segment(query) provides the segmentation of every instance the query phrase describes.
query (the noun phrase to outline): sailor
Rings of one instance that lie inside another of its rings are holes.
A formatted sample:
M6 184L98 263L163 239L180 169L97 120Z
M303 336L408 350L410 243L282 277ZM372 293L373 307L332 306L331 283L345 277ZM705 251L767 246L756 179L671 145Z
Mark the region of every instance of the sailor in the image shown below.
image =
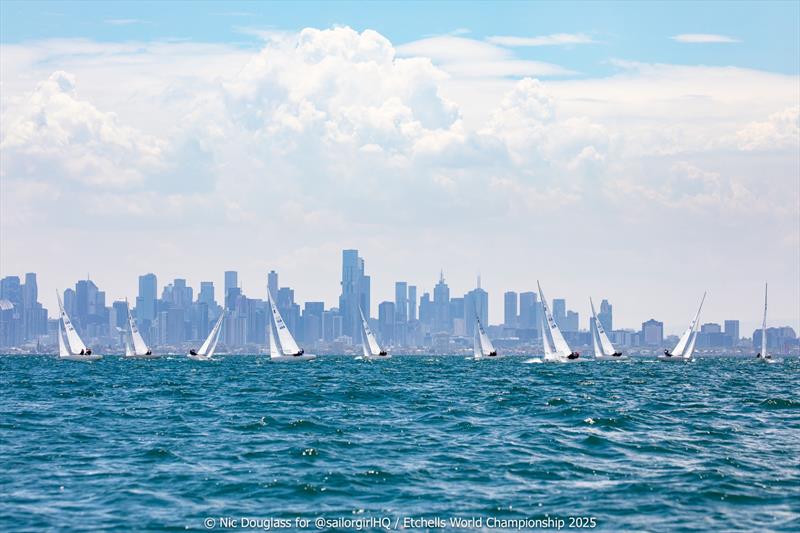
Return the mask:
M85 351L83 348L80 353L80 355L85 355Z
M669 351L665 349L664 351L664 355L668 357L672 357L673 356Z
M197 352L193 349L190 350L190 355L196 356L197 354Z
M497 352L495 351L493 351L489 353L488 356L491 357L497 356Z
M86 355L90 355L92 354L92 350L91 349L87 349L86 351Z
M759 358L763 357L762 356L760 352L758 352L756 357Z
M300 351L299 352L294 355L296 356L302 356L304 353L304 349L300 349Z
M387 352L383 350L379 352L379 355L382 356L386 356L387 354Z
M148 349L145 355L152 355L152 351L149 349Z
M577 352L572 352L571 354L567 356L568 359L573 360L579 358L579 353Z

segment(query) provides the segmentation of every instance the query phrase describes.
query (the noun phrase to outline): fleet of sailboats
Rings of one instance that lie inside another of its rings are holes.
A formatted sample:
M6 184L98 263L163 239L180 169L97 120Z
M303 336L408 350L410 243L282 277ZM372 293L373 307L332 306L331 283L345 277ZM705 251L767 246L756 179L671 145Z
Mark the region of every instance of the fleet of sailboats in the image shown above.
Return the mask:
M92 353L91 349L87 348L74 327L68 315L65 310L60 295L57 293L60 315L58 332L59 358L64 360L83 361L94 361L102 359L102 355Z
M268 336L270 344L270 359L273 361L305 361L317 358L312 354L307 354L298 345L285 323L275 303L269 290L268 291L268 304L271 310L270 316L268 322Z
M537 285L542 309L540 326L543 346L543 358L528 359L524 362L571 362L579 360L580 354L570 348L554 318L538 280ZM270 310L267 327L270 359L274 361L305 361L315 359L315 355L306 353L298 345L285 323L268 290L268 305ZM65 360L84 361L94 361L102 359L103 355L95 354L84 343L66 312L60 294L57 293L60 314L57 333L58 347L58 357ZM694 317L672 350L666 350L657 358L662 361L692 361L697 341L699 320L706 296L704 292ZM592 298L589 298L591 311L590 327L595 360L628 360L627 356L618 351L611 342L596 312ZM124 336L126 358L156 358L144 339L129 309L127 329L117 328ZM361 322L362 358L372 360L392 357L380 345L361 308L359 308ZM473 359L498 358L498 353L476 312L473 345ZM220 338L225 311L223 310L199 350L191 350L187 357L198 360L211 360ZM776 362L767 350L767 329L768 285L765 283L764 307L761 331L761 347L755 359L766 362Z
M476 312L475 319L475 327L473 351L473 355L474 359L491 358L497 358L498 354L482 325L480 319Z
M215 351L221 332L222 325L225 314L225 311L223 310L217 321L199 350L191 350L187 356L191 359L203 361L211 360Z
M591 324L590 328L592 335L593 346L596 360L624 360L628 358L621 353L617 351L609 339L602 324L598 318L591 297L590 298L590 305L592 313Z
M695 316L685 331L672 351L665 350L663 355L659 355L658 359L664 361L689 361L693 360L693 354L697 338L700 313L707 293L704 293Z
M386 351L380 347L374 334L369 326L361 308L359 306L362 328L362 345L363 359L383 359L392 357Z

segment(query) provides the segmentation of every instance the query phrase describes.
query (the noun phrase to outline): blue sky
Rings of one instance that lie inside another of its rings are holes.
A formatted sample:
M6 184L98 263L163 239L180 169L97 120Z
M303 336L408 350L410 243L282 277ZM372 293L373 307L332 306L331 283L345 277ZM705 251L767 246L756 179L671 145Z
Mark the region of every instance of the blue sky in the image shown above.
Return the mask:
M586 325L586 296L613 301L617 325L636 328L647 318L663 319L669 332L682 331L702 291L709 290L703 320L743 319L743 331L758 324L763 282L769 280L774 321L800 326L800 2L543 3L127 2L4 2L0 3L0 275L40 272L40 293L51 310L53 293L90 273L111 299L135 296L137 275L154 270L163 284L182 276L195 286L235 267L247 295L263 296L266 272L275 268L300 300L337 301L341 248L359 248L373 280L373 307L393 295L393 281L403 280L429 291L443 268L454 296L472 289L478 272L490 296L490 321L501 321L503 292L534 290L538 278L551 297L564 297ZM67 255L80 261L52 261Z
M2 42L17 42L57 37L84 38L105 41L184 39L200 42L237 42L245 46L257 46L259 39L242 32L242 28L297 30L307 27L350 26L359 30L374 29L398 44L428 36L458 32L480 40L495 35L535 36L559 33L582 33L601 43L597 46L544 46L519 50L519 56L557 63L587 76L613 72L608 58L650 62L748 67L790 74L798 74L800 2L490 2L193 2L71 2L3 1L0 24ZM698 33L728 36L741 42L695 45L672 41L674 35Z

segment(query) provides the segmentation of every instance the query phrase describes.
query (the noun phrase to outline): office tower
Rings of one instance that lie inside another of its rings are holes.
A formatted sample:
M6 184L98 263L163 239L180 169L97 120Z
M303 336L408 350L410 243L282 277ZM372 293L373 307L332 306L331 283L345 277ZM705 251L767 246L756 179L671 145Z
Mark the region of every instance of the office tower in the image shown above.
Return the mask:
M408 287L407 282L401 281L395 282L395 309L397 322L405 323L408 319Z
M504 324L506 328L513 328L517 327L518 321L518 296L516 292L512 291L504 292Z
M411 284L408 288L408 321L412 322L417 320L417 287Z
M25 282L21 284L19 276L9 276L0 280L0 346L7 346L18 345L47 333L47 311L38 301L38 290L35 273L26 273Z
M360 307L365 316L370 316L370 277L365 275L365 267L364 260L358 256L358 250L342 250L342 275L341 284L342 290L339 300L339 307L342 320L342 334L350 337L355 344L361 341L361 322L359 308Z
M209 308L216 305L215 298L215 293L214 286L213 282L209 281L201 281L200 286L200 291L198 295L198 302L206 304Z
M564 321L564 325L562 329L568 332L577 332L579 329L579 313L569 310L566 314Z
M315 343L323 338L323 326L324 302L305 302L302 315L303 333L303 341L311 343Z
M539 329L538 304L538 295L534 292L524 292L519 294L519 318L518 320L519 328L524 329Z
M558 326L562 329L564 329L565 322L566 316L566 305L564 299L552 299L552 308L553 318Z
M272 270L268 274L268 278L267 285L269 293L275 298L277 294L279 286L278 275L276 271Z
M224 271L224 285L225 295L227 296L228 291L232 288L238 287L238 273L235 271Z
M139 276L139 289L136 301L136 311L137 319L141 321L153 321L156 317L157 283L157 277L152 272L144 275Z
M613 331L613 306L606 299L602 299L600 306L600 309L597 317L606 332L610 332Z
M660 346L663 342L663 323L652 319L642 323L641 336L643 344L653 346Z
M700 331L703 333L722 333L722 328L720 324L714 323L706 323L701 325Z
M480 276L478 276L476 288L469 292L464 297L464 314L460 316L464 318L465 331L467 336L473 336L475 329L475 318L477 314L485 328L488 327L488 293L480 287Z
M396 307L394 302L384 301L379 304L378 308L379 314L378 318L380 335L383 342L387 344L391 344L394 342Z
M30 308L38 301L38 287L35 273L26 273L22 293L22 298L23 308Z
M449 332L451 328L450 322L449 305L450 295L448 286L445 281L442 270L439 281L434 288L433 308L434 314L433 327L436 332Z
M118 300L113 302L110 315L110 324L113 335L116 331L116 327L126 331L128 327L127 319L128 311L128 303L124 300Z
M460 330L460 335L466 335L466 332L464 328L465 306L465 297L456 297L450 299L449 311L449 315L451 318L451 328L449 332L457 334L454 330L456 325L457 320Z
M420 299L419 310L419 322L429 327L432 327L435 319L435 312L433 303L428 292L424 292Z
M75 315L76 303L76 295L75 290L71 288L64 289L63 301L63 305L65 310L67 314L71 317Z
M735 344L739 341L740 337L740 325L739 320L724 320L724 333L731 338L733 344Z

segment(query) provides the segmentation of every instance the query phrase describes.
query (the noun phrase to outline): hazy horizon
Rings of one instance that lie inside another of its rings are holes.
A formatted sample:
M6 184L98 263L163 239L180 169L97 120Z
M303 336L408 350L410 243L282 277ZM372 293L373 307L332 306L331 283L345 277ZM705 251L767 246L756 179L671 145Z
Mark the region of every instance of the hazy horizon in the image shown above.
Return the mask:
M649 317L663 321L668 335L686 328L704 290L709 290L701 322L740 319L744 337L760 324L765 280L770 283L770 325L800 327L800 11L798 3L746 4L629 4L625 17L612 17L609 4L470 4L454 9L452 4L306 4L302 11L283 3L209 2L190 12L154 4L2 2L0 56L0 277L37 272L40 300L53 315L55 294L89 275L111 300L136 297L138 275L154 272L160 286L182 277L197 290L200 281L214 281L219 301L224 270L237 270L244 293L263 299L268 270L278 271L281 285L294 288L296 302L320 301L335 307L340 291L341 249L357 248L372 279L372 306L394 298L394 281L418 285L418 295L432 290L442 269L454 297L474 288L478 273L490 297L490 323L502 322L504 291L533 291L539 279L548 298L565 298L587 327L588 297L613 303L615 327L636 328Z

